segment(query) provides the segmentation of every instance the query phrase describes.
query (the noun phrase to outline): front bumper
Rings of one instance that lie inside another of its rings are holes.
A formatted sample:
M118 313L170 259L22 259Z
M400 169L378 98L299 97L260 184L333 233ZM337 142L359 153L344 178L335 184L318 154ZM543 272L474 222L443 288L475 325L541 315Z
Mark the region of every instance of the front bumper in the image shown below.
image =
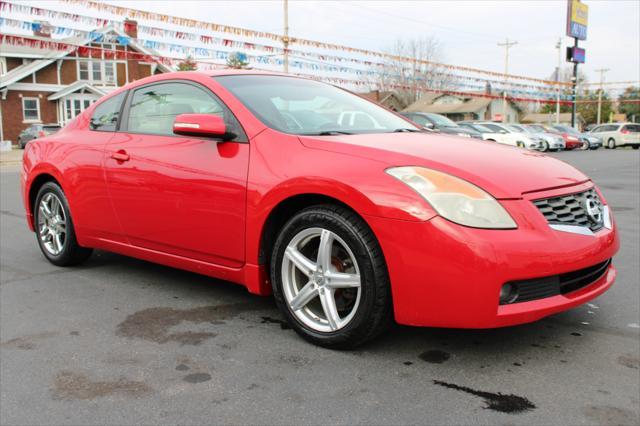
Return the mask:
M391 280L395 319L403 325L464 328L492 328L527 323L578 306L605 292L614 282L616 271L613 265L596 281L574 292L510 305L499 305L499 289L507 282L558 275L590 267L613 257L619 247L619 240L614 222L612 230L604 229L591 236L580 235L553 230L532 203L530 197L517 200L501 201L518 223L517 230L489 230L464 227L439 217L423 222L412 222L372 217L365 217L379 239L386 259ZM536 193L534 197L544 197L546 193Z

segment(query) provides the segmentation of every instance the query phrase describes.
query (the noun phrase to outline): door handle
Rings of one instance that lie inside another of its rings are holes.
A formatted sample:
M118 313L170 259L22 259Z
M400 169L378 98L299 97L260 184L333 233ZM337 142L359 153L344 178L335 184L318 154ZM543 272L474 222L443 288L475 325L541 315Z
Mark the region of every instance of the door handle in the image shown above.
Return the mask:
M116 160L119 163L126 162L124 161L129 161L130 157L126 152L125 150L120 150L111 154L111 158Z

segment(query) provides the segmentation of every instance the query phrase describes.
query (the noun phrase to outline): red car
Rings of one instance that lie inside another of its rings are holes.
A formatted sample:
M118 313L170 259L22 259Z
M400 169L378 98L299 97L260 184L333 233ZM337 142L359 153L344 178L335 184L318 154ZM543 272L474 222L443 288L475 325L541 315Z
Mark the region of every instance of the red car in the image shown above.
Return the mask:
M422 133L407 120L347 91L319 82L290 76L221 70L216 73L183 72L153 76L119 89L87 109L60 132L31 142L25 151L21 183L28 222L46 259L62 267L85 261L93 248L108 250L242 284L253 294L272 294L291 326L307 340L329 347L353 347L381 333L392 321L417 326L487 328L526 323L580 305L604 293L614 282L616 271L610 261L620 245L612 214L601 192L588 177L565 163L541 154L472 139Z

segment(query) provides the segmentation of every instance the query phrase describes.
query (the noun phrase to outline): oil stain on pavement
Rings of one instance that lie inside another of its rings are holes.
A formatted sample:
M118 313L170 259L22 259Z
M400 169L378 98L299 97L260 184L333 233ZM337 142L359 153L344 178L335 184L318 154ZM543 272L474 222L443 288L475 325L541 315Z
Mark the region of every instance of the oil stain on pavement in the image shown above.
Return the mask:
M200 383L205 382L211 380L211 375L207 373L192 373L194 374L189 374L183 377L183 381L194 384L196 383Z
M62 371L55 378L51 392L54 400L91 400L100 397L104 397L118 394L129 397L140 397L149 393L153 390L142 381L132 381L125 378L121 377L114 381L92 381L84 375L75 373L68 371Z
M433 380L433 383L447 388L460 391L483 398L487 409L510 414L516 414L531 410L537 407L529 400L523 397L511 394L494 393L490 392L476 390L471 388L441 381Z
M223 324L223 321L233 318L245 311L265 309L261 304L243 303L212 306L207 306L189 309L177 309L165 307L158 307L142 310L130 315L117 326L116 335L121 337L142 339L162 344L173 341L185 345L198 345L208 339L215 337L217 333L197 331L191 331L170 333L169 329L183 322L188 322L196 324L204 323L215 324Z
M437 364L441 364L448 360L451 355L447 352L439 350L431 350L423 352L419 356L419 358L427 362Z

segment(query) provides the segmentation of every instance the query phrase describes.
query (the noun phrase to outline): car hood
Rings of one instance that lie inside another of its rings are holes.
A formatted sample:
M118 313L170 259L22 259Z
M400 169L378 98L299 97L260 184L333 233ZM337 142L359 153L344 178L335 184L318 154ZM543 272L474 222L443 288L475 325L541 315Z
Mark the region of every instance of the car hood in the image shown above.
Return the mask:
M587 176L566 163L546 155L517 148L470 138L460 138L434 134L416 133L387 133L380 134L345 135L333 136L300 136L301 143L306 147L360 157L380 162L384 168L396 166L421 166L452 174L475 184L499 199L508 199L519 198L525 193L575 185L590 180Z

